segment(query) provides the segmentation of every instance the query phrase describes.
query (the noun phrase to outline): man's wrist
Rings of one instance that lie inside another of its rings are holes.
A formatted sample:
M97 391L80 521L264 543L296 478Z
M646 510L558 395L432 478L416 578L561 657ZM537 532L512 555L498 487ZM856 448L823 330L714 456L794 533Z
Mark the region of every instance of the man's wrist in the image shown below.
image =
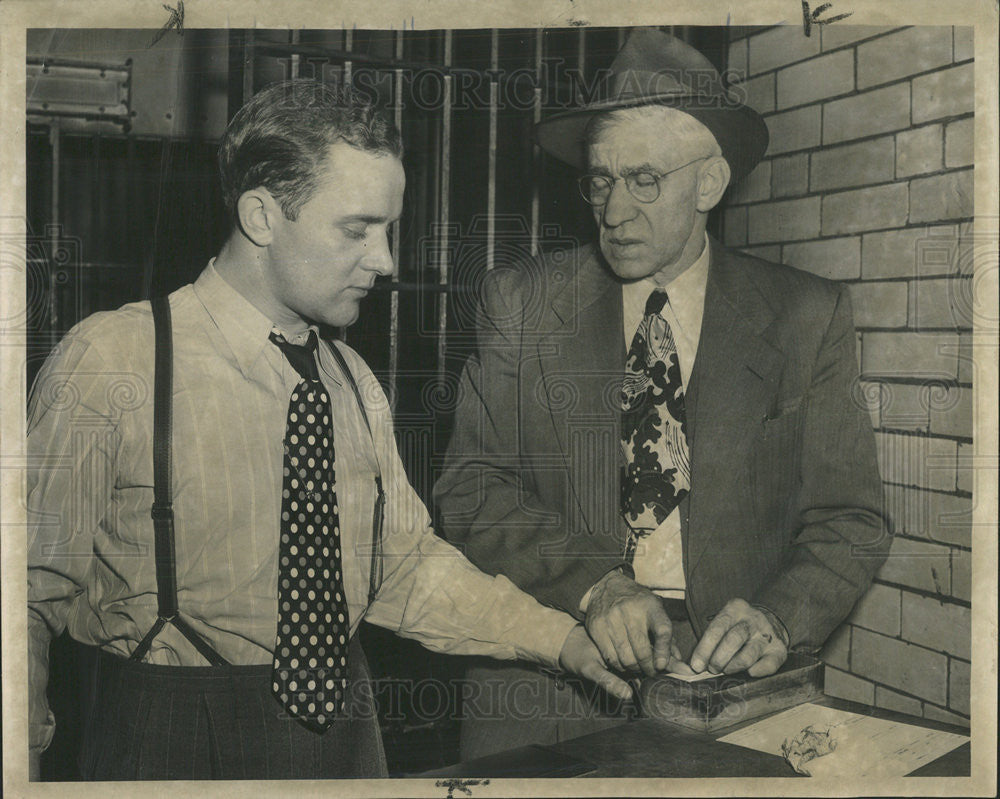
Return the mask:
M606 579L611 575L615 573L621 574L633 580L635 579L635 573L633 567L629 563L622 561L610 569L596 582L589 588L581 598L579 605L579 611L586 615L592 593L595 587Z
M557 688L561 689L564 685L566 676L568 672L563 661L567 644L571 636L578 627L583 629L583 625L578 623L571 627L565 637L561 646L558 661L552 666L541 665L539 668L540 672L546 675L554 680Z
M764 614L772 628L787 649L789 645L790 637L787 629L781 619L771 610L765 606L754 604L752 606Z

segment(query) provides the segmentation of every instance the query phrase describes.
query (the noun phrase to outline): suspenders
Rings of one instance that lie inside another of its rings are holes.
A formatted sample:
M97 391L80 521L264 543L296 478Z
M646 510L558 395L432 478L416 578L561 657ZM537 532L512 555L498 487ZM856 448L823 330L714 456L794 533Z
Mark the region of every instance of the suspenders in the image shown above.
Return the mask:
M171 488L172 382L173 370L171 317L168 297L162 296L151 300L155 336L153 450L154 499L151 512L154 528L154 543L158 604L157 620L130 656L130 661L141 662L149 650L153 640L169 621L212 666L226 666L230 663L216 652L179 614L177 591L174 522ZM368 597L369 604L373 602L381 583L381 548L382 518L385 498L380 473L375 479L377 493L373 518L373 544ZM341 370L350 384L368 432L372 432L357 384L344 358L332 342L330 348Z
M146 655L154 639L167 622L175 626L212 666L230 665L202 638L197 634L179 614L177 594L174 524L171 490L172 370L172 335L169 302L167 297L157 297L152 300L155 340L153 453L154 497L151 513L154 526L154 545L158 601L158 612L156 622L130 656L130 660L140 662Z
M376 497L373 516L371 563L368 595L367 600L369 606L373 603L381 585L382 575L381 540L385 498L380 471L375 478ZM343 356L335 344L331 340L329 348L337 361L340 369L347 379L351 387L366 427L375 449L374 438L366 410L364 406L358 386Z

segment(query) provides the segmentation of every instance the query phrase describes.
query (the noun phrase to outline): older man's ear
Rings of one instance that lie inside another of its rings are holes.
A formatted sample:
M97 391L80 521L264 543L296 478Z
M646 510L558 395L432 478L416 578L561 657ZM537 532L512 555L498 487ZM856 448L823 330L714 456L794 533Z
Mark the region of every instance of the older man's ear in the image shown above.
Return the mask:
M696 206L698 211L706 213L714 208L719 202L729 183L731 176L731 170L726 160L720 156L715 156L708 159L700 168L697 199Z

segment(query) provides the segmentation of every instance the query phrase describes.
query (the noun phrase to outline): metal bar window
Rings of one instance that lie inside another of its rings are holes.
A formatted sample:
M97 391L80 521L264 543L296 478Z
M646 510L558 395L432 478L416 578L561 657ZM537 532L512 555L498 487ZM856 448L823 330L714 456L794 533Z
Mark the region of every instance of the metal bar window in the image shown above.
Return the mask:
M49 286L49 301L50 347L55 347L58 341L59 316L58 311L58 297L56 281L55 256L58 248L59 224L61 219L60 196L60 183L62 164L62 146L61 126L58 119L53 119L50 125L50 139L52 151L52 179L50 199L50 219Z
M373 305L380 318L367 317L349 334L353 345L382 368L392 410L405 415L414 402L404 364L419 364L432 371L438 385L443 385L456 363L448 363L450 326L464 330L471 322L464 297L459 315L451 319L460 292L475 290L478 269L492 270L511 233L500 214L507 208L519 208L528 220L519 230L529 238L531 255L558 243L547 231L574 224L564 207L549 206L541 184L543 153L534 141L510 140L524 156L505 161L506 137L529 129L571 96L584 74L605 65L587 61L604 51L606 36L592 30L556 31L521 30L522 44L511 37L511 56L521 46L518 69L506 69L501 54L501 29L472 32L398 30L382 38L360 40L354 30L327 31L326 39L292 31L281 37L261 37L250 30L231 35L230 97L236 101L240 84L246 101L264 72L262 62L255 71L254 57L287 60L293 73L302 73L305 62L330 63L328 78L350 85L375 76L365 87L378 87L410 154L406 213L389 231L393 262L392 280L382 284L382 304ZM475 242L476 229L485 236L481 259L471 271L464 255ZM473 242L458 235L479 217L483 228L470 228ZM551 69L548 56L572 67L569 71ZM508 171L523 169L523 181L507 180ZM429 336L406 336L403 331L418 328ZM466 65L470 52L478 64L473 70ZM463 183L452 186L452 174L461 175ZM567 241L583 235L569 228ZM346 340L348 331L337 331Z
M391 233L393 268L390 298L389 363L388 372L390 409L395 412L398 399L399 325L399 290L400 270L401 222L393 223ZM403 69L397 67L394 71L393 96L394 121L398 130L403 131ZM404 49L404 39L402 31L396 31L394 35L394 56L397 61L402 61Z
M344 85L351 85L353 77L353 59L343 61L343 79ZM344 50L348 53L352 53L353 49L353 29L344 31Z
M486 269L491 270L494 265L495 237L496 191L497 126L498 122L498 85L496 77L498 72L499 40L498 29L493 28L491 32L490 43L490 68L491 72L489 102L489 137L488 160L487 213L487 240Z
M243 53L242 57L243 71L242 99L240 105L244 104L250 100L254 93L254 81L255 67L254 34L252 30L247 30L243 37ZM232 109L231 117L239 108Z
M353 81L353 60L345 60L342 65L342 85L346 87L351 86ZM350 53L353 49L353 30L348 29L343 32L343 45L345 52ZM346 343L348 339L347 327L341 327L338 331L340 340Z
M289 68L290 78L295 79L300 76L300 65L301 55L297 52L293 52L290 57ZM300 42L300 30L294 30L290 32L290 44L295 48Z
M534 62L535 82L533 106L533 121L536 126L541 119L543 84L543 39L544 33L542 29L535 29L535 43ZM537 178L532 181L531 222L531 256L537 256L539 248L540 200L540 187ZM541 165L541 151L536 142L532 144L532 173L535 177L540 173Z
M437 370L439 384L443 384L445 377L446 340L447 324L447 294L449 266L448 251L449 241L451 156L451 97L453 76L447 72L443 78L443 84L441 120L441 144L439 153L440 163L440 183L438 213L438 281L442 291L437 295L438 315ZM453 35L451 29L444 31L444 67L450 67L452 62Z
M532 125L580 100L573 89L594 90L587 78L606 68L629 29L525 29L356 31L348 29L306 30L230 30L228 36L227 99L231 116L265 84L280 75L319 77L373 94L404 135L408 177L403 218L391 227L392 280L379 280L350 335L351 343L380 375L396 418L447 427L455 373L461 364L458 336L468 334L475 325L475 293L485 271L516 262L529 253L574 245L594 232L583 207L557 185L567 175L565 166L546 158L531 137ZM170 152L180 139L123 130L94 143L93 162L111 158L119 134L128 142L129 178L125 225L129 235L88 244L91 256L143 265L143 290L170 288L185 275L171 263L153 263L163 232L155 214L161 195L169 201L162 225L192 225L182 239L194 247L205 221L193 208L174 214L191 176ZM51 149L41 141L53 177L34 187L39 221L72 222L69 211L85 216L73 201L94 186L92 228L117 211L113 172L76 174L79 162L71 120L56 121L50 129ZM72 323L74 310L64 300L68 288L51 284L45 321L54 345L60 330ZM230 222L220 213L205 241L223 236ZM680 36L708 36L702 28L675 28ZM45 230L43 246L54 250L56 243ZM203 174L206 162L200 152L194 166ZM430 472L424 463L407 463L417 471ZM197 61L203 70L218 60ZM158 190L155 177L168 178ZM182 260L182 252L165 260Z

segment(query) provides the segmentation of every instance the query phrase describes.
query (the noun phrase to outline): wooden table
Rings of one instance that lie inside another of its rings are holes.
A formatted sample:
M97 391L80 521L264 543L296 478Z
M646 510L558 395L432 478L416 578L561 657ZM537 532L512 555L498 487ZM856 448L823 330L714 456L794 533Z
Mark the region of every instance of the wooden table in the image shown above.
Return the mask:
M591 777L799 777L782 757L724 743L717 739L759 719L711 733L698 733L655 719L638 719L606 730L552 745L530 745L414 776L480 778ZM825 696L816 703L853 712L968 736L968 731L959 727ZM913 772L910 776L970 776L970 746L969 742Z

